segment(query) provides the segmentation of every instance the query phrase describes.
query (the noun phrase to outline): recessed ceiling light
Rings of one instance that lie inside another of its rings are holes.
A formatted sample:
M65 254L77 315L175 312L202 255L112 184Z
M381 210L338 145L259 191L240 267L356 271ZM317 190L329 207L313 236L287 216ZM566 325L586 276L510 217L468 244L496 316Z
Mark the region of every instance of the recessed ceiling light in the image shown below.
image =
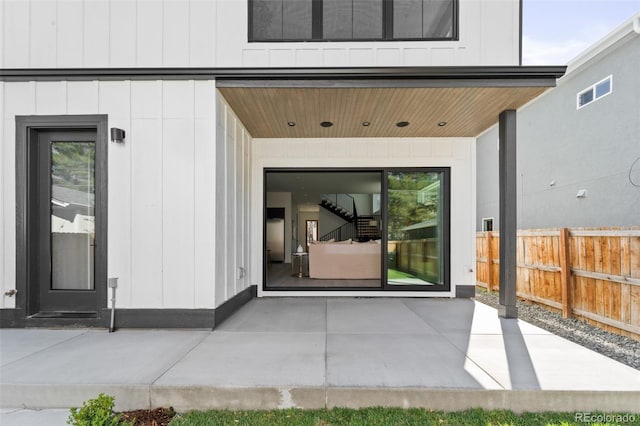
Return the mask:
M286 124L288 124L288 126L293 127L297 124L296 123L292 121L290 121Z
M369 123L371 122L365 121L363 123L362 121L362 126L367 127L371 124Z
M332 126L333 124L332 122L328 121L324 121L320 123L321 126L327 128Z
M443 127L447 125L447 122L446 121L442 121L438 123L438 125L439 127Z
M406 121L402 121L395 124L397 125L395 126L400 127L407 127L410 123Z

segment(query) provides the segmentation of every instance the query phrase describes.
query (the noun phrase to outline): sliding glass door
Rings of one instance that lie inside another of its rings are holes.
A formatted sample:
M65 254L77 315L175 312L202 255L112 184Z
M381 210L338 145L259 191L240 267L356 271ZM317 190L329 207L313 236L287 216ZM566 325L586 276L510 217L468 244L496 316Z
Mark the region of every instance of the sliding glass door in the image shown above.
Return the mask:
M408 291L446 291L450 290L449 277L449 168L381 168L373 169L265 169L265 191L264 290L379 290ZM272 237L273 220L270 213L276 208L281 209L279 247Z
M449 216L448 199L448 169L398 170L386 171L387 231L387 287L396 290L403 288L429 290L448 290L448 242L449 238L448 223Z

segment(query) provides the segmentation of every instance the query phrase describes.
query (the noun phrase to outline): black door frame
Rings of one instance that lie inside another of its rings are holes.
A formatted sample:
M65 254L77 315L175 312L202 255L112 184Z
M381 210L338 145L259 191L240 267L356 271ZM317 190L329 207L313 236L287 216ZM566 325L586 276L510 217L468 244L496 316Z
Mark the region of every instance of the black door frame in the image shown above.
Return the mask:
M266 292L271 291L353 291L357 292L376 291L401 292L447 292L451 290L450 262L451 258L450 230L451 218L451 166L439 167L423 166L425 167L356 167L352 168L344 167L263 167L262 171L263 181L263 210L262 221L263 225L262 246L262 290ZM281 172L293 173L302 172L375 172L380 173L381 183L381 219L383 223L381 245L382 243L381 280L379 286L371 287L303 287L298 288L286 287L267 287L267 275L266 226L264 226L267 216L267 174ZM442 225L443 239L443 286L438 288L430 286L410 285L401 286L388 284L387 270L388 264L387 244L388 240L388 202L387 198L388 184L387 180L388 172L433 172L442 174L441 188L443 199L443 221Z
M102 312L107 306L107 258L108 144L108 115L51 115L49 116L16 116L16 291L16 314L32 323L38 320L37 315L40 311L38 293L34 289L32 281L31 270L36 261L30 251L32 236L29 229L30 211L32 201L29 197L29 185L34 176L30 166L33 144L37 143L40 131L92 130L96 132L96 151L95 174L96 181L95 194L95 275L96 309L90 313L73 316L73 322L85 325L97 325L95 320L100 320ZM55 324L58 319L66 325L69 318L62 317L42 318L44 324Z

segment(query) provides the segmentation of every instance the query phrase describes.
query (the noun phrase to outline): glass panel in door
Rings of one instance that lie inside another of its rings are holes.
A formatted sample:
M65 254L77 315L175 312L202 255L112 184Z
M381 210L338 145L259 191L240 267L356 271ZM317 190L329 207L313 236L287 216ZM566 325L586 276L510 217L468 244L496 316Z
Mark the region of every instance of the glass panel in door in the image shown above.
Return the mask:
M94 290L95 286L94 274L95 254L95 142L67 142L51 141L50 146L51 170L51 185L51 232L50 236L51 258L51 290Z
M445 286L443 254L443 178L443 172L406 171L389 171L387 175L388 197L388 259L387 284L394 286Z

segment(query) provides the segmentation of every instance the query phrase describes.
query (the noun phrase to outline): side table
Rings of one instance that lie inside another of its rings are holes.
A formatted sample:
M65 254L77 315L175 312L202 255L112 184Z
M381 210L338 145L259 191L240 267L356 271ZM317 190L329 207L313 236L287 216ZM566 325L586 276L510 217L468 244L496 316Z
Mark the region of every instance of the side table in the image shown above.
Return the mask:
M308 253L304 252L300 253L297 252L292 254L291 271L291 275L300 278L309 275L304 273L304 260L307 259L307 269L308 267ZM297 272L295 266L296 260L297 258L298 265Z

